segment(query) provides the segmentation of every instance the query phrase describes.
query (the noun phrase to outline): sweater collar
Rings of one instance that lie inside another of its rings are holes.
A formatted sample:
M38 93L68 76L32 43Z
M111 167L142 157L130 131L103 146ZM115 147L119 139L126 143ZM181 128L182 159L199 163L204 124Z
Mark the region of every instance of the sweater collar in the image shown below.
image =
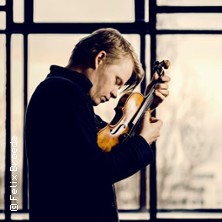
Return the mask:
M51 65L53 66L50 66L50 73L46 76L49 77L53 77L53 76L57 77L61 77L66 78L75 83L81 86L83 90L84 90L87 94L92 86L92 84L91 82L86 76L82 74L71 70L60 66L55 65Z

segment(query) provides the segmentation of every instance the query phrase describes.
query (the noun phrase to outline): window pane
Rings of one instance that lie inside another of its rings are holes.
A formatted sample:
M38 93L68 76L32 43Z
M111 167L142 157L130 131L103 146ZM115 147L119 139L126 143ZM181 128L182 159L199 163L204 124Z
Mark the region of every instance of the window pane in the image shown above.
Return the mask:
M140 179L140 173L136 173L135 175L131 176L131 177L117 183L115 187L116 187L117 197L118 208L121 209L138 209L139 207L139 197L140 193L139 189L140 185L139 183Z
M158 212L157 214L157 218L160 219L165 219L172 218L177 221L184 221L181 219L185 219L185 221L191 221L189 222L198 221L192 219L197 219L200 221L214 221L215 218L217 222L221 220L222 216L222 214L221 213L205 212L198 213L194 211L190 210L188 211L190 212L182 212L184 211L178 212L172 211L165 213L167 212ZM219 218L220 220L218 220ZM204 220L201 220L202 219Z
M146 79L147 85L150 81L151 76L150 69L151 71L150 62L151 57L150 52L150 46L151 42L150 44L151 38L150 40L150 35L146 35L146 40L145 38L146 42L146 49L145 53L146 59L145 64L146 62L146 71L145 69L146 75Z
M12 35L11 42L11 137L17 137L17 143L14 147L18 150L15 153L11 152L11 162L13 161L17 166L17 170L12 172L12 177L11 182L17 182L16 191L17 193L13 195L16 200L12 200L12 204L18 204L19 209L22 209L22 181L23 173L22 175L23 157L23 118L24 114L23 103L23 35ZM17 178L17 181L14 181L13 178ZM12 190L16 188L12 188Z
M14 22L20 23L24 22L24 0L14 0L13 3L13 18Z
M5 12L0 12L0 29L3 30L6 28L6 16Z
M0 0L0 5L5 5L5 0Z
M159 5L174 6L221 6L222 4L221 0L157 0L157 4Z
M1 47L0 54L0 102L1 106L0 111L0 209L4 209L4 191L5 193L4 185L5 181L4 177L5 169L5 149L6 145L5 140L6 135L5 128L6 110L5 95L6 87L5 89L6 81L6 68L5 66L6 62L5 39L5 35L0 35L0 49Z
M82 35L29 35L29 62L28 91L28 97L30 97L39 83L43 80L49 72L49 67L54 64L62 66L66 66L67 64L73 48L76 43L84 36Z
M34 21L37 22L130 22L134 21L134 0L120 0L122 1L116 0L93 0L95 1L87 0L62 0L58 1L50 0L47 1L43 0L34 0Z
M146 211L129 212L127 212L126 210L125 212L121 212L119 213L119 217L120 221L146 221L150 219L149 216L148 212Z
M222 43L222 35L212 36L182 36L158 36L158 57L167 58L172 62L169 72L172 79L170 86L170 95L166 102L159 107L157 111L158 117L162 119L164 123L161 133L162 135L158 141L157 158L158 170L157 174L158 178L158 208L164 209L169 208L180 208L184 209L193 208L222 208L222 176L221 172L222 140L221 133L222 129L221 120L222 107L221 92L221 84L222 80L221 71Z
M145 21L148 22L149 20L149 0L145 0Z
M195 30L196 29L201 30L199 29L207 30L221 30L222 28L222 24L219 22L214 22L217 21L221 21L222 19L222 14L207 14L201 13L195 14L191 13L187 14L183 13L177 13L175 14L158 14L157 17L157 29L191 29Z

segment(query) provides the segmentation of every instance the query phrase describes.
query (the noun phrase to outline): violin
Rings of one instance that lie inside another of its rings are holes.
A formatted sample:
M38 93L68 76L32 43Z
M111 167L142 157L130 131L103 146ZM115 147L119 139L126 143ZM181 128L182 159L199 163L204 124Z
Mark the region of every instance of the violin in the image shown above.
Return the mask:
M111 122L97 132L97 144L103 151L108 152L114 147L120 143L124 143L130 138L135 135L140 125L142 118L144 114L147 110L151 112L151 106L153 103L154 97L155 87L157 83L161 82L161 78L164 74L164 69L168 69L170 65L169 60L163 60L162 62L156 61L154 62L153 71L158 73L159 78L157 79L145 95L138 92L132 92L126 93L120 98L118 103L114 110L115 110L115 115Z

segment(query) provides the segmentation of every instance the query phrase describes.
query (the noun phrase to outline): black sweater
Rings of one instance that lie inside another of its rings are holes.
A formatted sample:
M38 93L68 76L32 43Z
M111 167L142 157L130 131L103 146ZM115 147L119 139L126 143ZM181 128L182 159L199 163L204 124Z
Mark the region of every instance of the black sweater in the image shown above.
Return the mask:
M87 222L91 221L100 222L114 222L118 221L117 210L115 199L115 193L113 189L113 183L128 177L147 165L152 161L153 157L152 150L145 140L140 136L135 136L122 145L113 148L111 152L104 152L97 146L97 136L95 116L90 98L88 93L93 84L83 75L58 66L51 66L51 71L45 80L39 84L32 96L26 112L25 139L29 165L30 189L30 217L31 221L70 221Z

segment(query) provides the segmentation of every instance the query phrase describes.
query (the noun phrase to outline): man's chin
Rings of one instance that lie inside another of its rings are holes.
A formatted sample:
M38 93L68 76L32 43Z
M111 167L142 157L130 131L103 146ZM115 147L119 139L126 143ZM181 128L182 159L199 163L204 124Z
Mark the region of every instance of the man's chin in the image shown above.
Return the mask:
M92 101L93 106L97 106L103 101L99 100L92 100Z
M97 100L92 100L93 106L98 106L99 104L107 102L107 100L103 99L95 99Z

